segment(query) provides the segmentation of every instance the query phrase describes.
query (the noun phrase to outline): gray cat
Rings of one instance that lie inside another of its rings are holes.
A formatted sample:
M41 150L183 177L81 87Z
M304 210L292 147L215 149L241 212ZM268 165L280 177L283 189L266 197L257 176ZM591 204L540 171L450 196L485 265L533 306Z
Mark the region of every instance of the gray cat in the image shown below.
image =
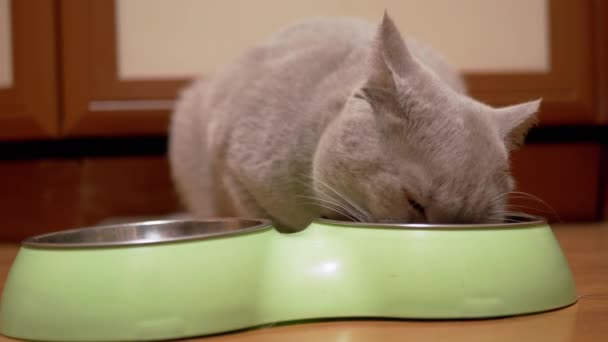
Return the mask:
M174 182L187 208L196 217L269 217L282 231L296 231L305 227L316 217L355 221L459 223L499 222L504 220L506 196L514 187L509 168L509 153L522 144L526 133L534 123L541 100L502 108L493 108L468 97L461 77L434 51L412 40L404 40L390 17L385 14L379 26L354 19L310 19L286 28L248 51L216 75L199 80L183 91L177 103L170 129L169 155Z

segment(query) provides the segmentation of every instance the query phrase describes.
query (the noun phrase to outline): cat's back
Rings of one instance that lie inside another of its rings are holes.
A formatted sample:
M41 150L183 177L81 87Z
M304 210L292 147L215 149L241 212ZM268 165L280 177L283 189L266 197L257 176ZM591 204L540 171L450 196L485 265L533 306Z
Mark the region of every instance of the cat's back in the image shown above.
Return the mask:
M366 55L377 29L373 23L357 18L332 18L316 17L302 20L280 30L265 40L249 48L241 55L227 64L213 76L208 78L197 90L202 100L196 115L201 116L209 131L209 146L214 149L225 142L236 130L246 136L244 140L262 141L271 132L278 130L288 133L312 122L326 122L336 115L340 105L352 90L365 76ZM416 57L456 89L464 92L464 85L460 77L434 50L408 38L408 45ZM284 142L270 141L279 145Z
M251 87L277 87L285 90L282 82L289 82L291 91L300 92L315 85L318 81L337 69L347 56L355 51L363 51L373 37L374 27L371 23L355 18L319 18L305 19L283 28L265 40L247 49L244 53L224 67L212 80L213 86L206 91L222 88L221 93L237 91L245 91L249 94L256 91ZM263 88L262 91L272 90Z
M301 20L280 30L265 40L248 48L244 53L229 63L210 80L212 84L205 89L209 98L226 99L233 93L243 93L256 96L266 96L273 92L279 95L288 95L283 91L289 91L293 94L301 94L313 89L328 76L341 68L347 69L339 74L344 87L349 87L363 77L364 59L376 32L376 27L373 23L359 18L343 17L314 17ZM407 42L412 53L420 62L428 67L440 77L458 91L465 92L465 86L458 72L452 68L436 50L427 45L408 37Z
M282 29L261 44L261 47L283 51L287 48L298 50L303 50L312 47L322 46L330 50L346 46L353 48L365 46L373 37L375 28L373 24L364 20L356 18L332 18L314 17L299 21Z
M371 23L356 18L312 18L306 19L284 28L260 43L251 47L208 80L200 91L204 99L204 107L199 115L203 115L208 123L212 138L211 144L220 143L234 130L257 131L259 135L265 135L279 127L289 130L294 128L299 120L310 120L314 113L309 110L319 102L332 101L325 96L320 99L316 96L322 87L337 88L347 91L360 76L360 72L353 72L360 67L345 64L345 60L356 55L362 58L354 58L357 65L363 64L363 54L373 37L375 29ZM326 80L338 71L346 68L353 70L336 85L328 85ZM286 117L290 118L292 125L284 127ZM256 139L253 135L246 139Z

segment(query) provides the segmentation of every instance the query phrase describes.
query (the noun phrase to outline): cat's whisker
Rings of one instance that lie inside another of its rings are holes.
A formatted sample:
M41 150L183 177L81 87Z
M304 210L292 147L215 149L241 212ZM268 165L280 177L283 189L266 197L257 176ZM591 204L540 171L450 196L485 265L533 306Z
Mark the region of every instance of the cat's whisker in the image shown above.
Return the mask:
M497 209L492 211L491 211L488 216L488 221L491 222L500 223L504 223L506 219L507 220L509 216L517 216L517 213L509 210L503 209Z
M349 209L349 212L353 212L354 215L362 222L369 222L373 221L371 215L354 201L346 196L339 192L328 184L316 178L311 174L305 174L301 176L303 176L309 180L309 182L305 182L301 179L298 179L299 182L305 184L309 189L312 187L312 183L315 182L319 185L326 189L327 191L318 188L311 190L312 192L329 199L336 202L341 203ZM329 191L334 194L338 196L337 198L333 196L329 193L326 192Z
M506 204L506 209L511 210L530 210L539 212L547 214L553 214L551 211L531 206L522 205L514 204L508 204L507 206Z
M350 199L346 196L342 194L326 183L318 179L313 178L317 183L325 187L334 193L343 200L349 204L349 205L363 216L364 216L367 221L370 222L372 221L371 215L352 200Z
M498 210L491 213L490 218L499 222L512 223L526 222L526 220L524 219L518 219L516 218L520 217L520 212L516 211L506 210Z
M560 222L562 221L559 215L555 209L546 202L538 197L529 193L518 191L512 191L499 194L490 200L491 205L495 204L499 201L504 199L507 195L509 200L528 200L533 201L540 204L549 211L547 211L536 207L532 207L516 204L511 204L509 203L505 204L505 208L517 208L521 210L526 209L534 210L543 213L552 215L555 218Z
M345 205L349 206L351 209L361 213L363 212L359 207L355 205L343 195L333 188L324 182L318 181L317 182L332 193L336 195L337 195L337 199L338 199L345 202ZM334 198L332 195L327 193L327 192L317 188L316 191L328 197Z
M367 219L366 215L356 208L343 201L320 189L314 190L312 184L314 177L308 174L301 174L302 178L295 177L296 181L305 186L306 190L312 194L316 194L316 196L309 196L301 195L297 197L307 198L316 201L316 205L319 205L318 201L324 201L340 208L348 213L348 217L354 218L355 221L363 222ZM333 191L339 195L340 195L337 191ZM303 180L308 178L308 181ZM340 196L343 198L345 196Z
M553 215L553 217L557 219L558 222L562 222L562 221L559 215L555 209L550 205L546 202L538 197L529 193L517 191L513 191L512 193L511 191L511 198L513 199L517 199L521 200L524 199L528 199L533 201L542 205L550 211L545 213ZM536 210L537 210L542 212L543 211L537 208L530 208Z
M348 213L349 213L349 217L354 217L356 221L363 221L361 215L355 210L340 200L321 190L316 190L316 196L308 196L311 200L319 202L319 201L327 203L331 203L335 206L337 206Z
M317 202L300 202L303 204L313 204L323 208L325 208L329 210L337 213L347 218L352 221L356 222L359 221L356 217L354 217L343 211L335 208L329 205L321 204Z
M519 223L526 222L526 221L514 219L505 218L503 222L506 223Z
M491 213L488 217L487 222L492 223L503 223L505 218L504 216L499 213Z
M311 196L300 195L296 197L308 199L316 202L315 204L319 205L318 201L319 202L327 203L328 204L340 208L353 216L358 219L355 221L362 221L361 218L358 213L355 212L351 209L343 205L339 202L332 199L322 198Z
M492 204L497 202L510 194L510 192L504 192L495 196L494 198L490 199L489 203L491 203Z
M312 185L312 180L310 179L307 180L303 179L297 177L299 176L294 176L294 181L295 181L303 186L310 193L314 193Z
M505 198L503 197L516 198L532 198L542 202L545 202L533 195L528 193L517 191L512 191L508 192L504 192L499 194L494 197L488 202L493 203L494 203Z
M505 192L497 195L491 199L490 199L488 203L488 207L492 208L494 210L489 213L489 216L494 218L492 219L496 221L501 221L502 217L493 217L494 216L498 216L501 209L505 207L505 202L504 204L505 197L509 195L509 192Z
M492 217L488 218L487 222L491 224L499 224L504 223L504 218L500 217Z
M356 208L351 206L346 202L342 201L338 198L334 197L329 194L323 192L319 195L320 199L328 199L328 198L333 201L335 201L342 204L345 209L346 210L358 219L356 220L360 222L365 222L367 221L367 217L357 209Z
M529 193L517 191L513 191L509 193L509 194L511 198L523 198L532 200L540 203L550 208L552 207L548 204L548 203L536 196Z

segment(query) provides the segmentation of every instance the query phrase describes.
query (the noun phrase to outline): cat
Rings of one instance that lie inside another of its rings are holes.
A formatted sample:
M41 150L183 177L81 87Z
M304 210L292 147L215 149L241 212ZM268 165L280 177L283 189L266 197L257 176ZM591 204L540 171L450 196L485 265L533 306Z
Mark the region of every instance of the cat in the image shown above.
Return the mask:
M170 124L168 153L174 182L185 205L194 217L250 217L270 219L279 230L289 232L301 230L316 218L370 222L394 222L465 223L500 222L504 219L506 195L515 187L509 164L510 152L521 146L529 129L536 123L541 99L496 109L469 97L463 78L439 53L413 39L404 39L387 12L377 25L355 18L310 18L286 27L247 51L216 74L196 80L179 94Z

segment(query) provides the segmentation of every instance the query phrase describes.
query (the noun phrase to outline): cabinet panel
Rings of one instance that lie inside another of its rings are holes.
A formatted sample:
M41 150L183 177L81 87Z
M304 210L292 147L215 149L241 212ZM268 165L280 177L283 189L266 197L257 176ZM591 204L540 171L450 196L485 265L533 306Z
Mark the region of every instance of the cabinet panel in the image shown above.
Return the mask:
M608 1L602 0L595 0L593 9L594 13L595 33L595 37L596 47L595 51L597 72L595 74L595 79L598 96L598 108L597 108L600 118L602 124L608 124Z
M81 224L80 217L80 164L78 160L68 161L49 161L20 161L14 162L4 161L0 162L0 216L3 220L0 232L0 240L17 242L29 236L45 232L76 227Z
M0 0L0 89L9 88L12 84L13 73L12 52L12 37L11 14L10 10L11 4L9 0Z
M463 70L476 72L491 71L529 71L546 72L550 67L547 0L462 0L455 2L440 0L387 0L375 1L365 0L337 1L315 0L303 2L287 2L279 0L260 0L253 2L234 2L218 0L203 1L189 0L117 0L116 5L118 76L122 80L185 77L215 70L240 53L243 48L258 42L282 27L308 16L353 16L363 18L373 23L378 22L385 8L392 15L403 33L424 41L438 49L456 66Z
M167 158L153 156L151 157L105 158L88 159L83 162L81 193L82 216L85 224L97 224L102 220L115 218L136 217L144 218L152 216L159 216L177 213L179 201L174 190Z
M272 1L234 3L206 2L157 0L143 4L137 0L93 1L61 0L64 67L65 117L63 131L69 135L146 134L164 134L172 102L179 88L187 82L197 68L202 73L211 72L254 42L282 25L300 17L318 14L336 15L340 14L357 15L377 21L381 10L391 4L399 10L391 12L403 30L427 38L448 55L462 68L474 96L493 105L503 105L542 97L541 124L592 124L597 122L592 89L592 0L479 1L467 0L462 3L463 8L477 8L477 12L458 11L444 2L432 1L405 3L397 1L315 1L298 4ZM472 15L469 25L463 25L466 15ZM417 5L415 14L407 7ZM201 25L193 25L196 18Z
M63 116L62 134L73 136L154 134L165 133L169 112L172 107L172 101L179 88L188 81L183 79L156 81L120 81L117 77L114 1L96 0L87 1L73 0L60 0L62 46L63 84Z
M181 211L172 185L168 163L164 156L151 157L93 158L65 160L21 161L0 161L0 216L4 220L0 229L0 241L18 242L27 237L37 234L98 224L104 219L121 218L154 218Z
M544 216L553 221L573 222L578 221L590 221L600 219L601 213L601 178L605 175L600 174L601 145L592 143L544 144L528 144L513 155L513 174L517 183L517 190L531 194L538 199L517 195L513 196L514 209Z
M471 74L467 76L473 92L477 97L490 103L499 105L515 102L526 97L543 97L543 103L541 115L541 124L547 125L586 124L594 124L600 121L597 109L594 87L595 64L594 53L596 47L593 42L594 34L593 16L597 14L599 5L591 0L550 0L549 5L551 71L544 73L519 73L499 74L495 73Z
M58 135L58 119L56 83L57 68L56 59L55 2L51 1L22 0L14 1L3 0L2 5L4 10L2 16L11 19L0 21L1 38L2 42L0 48L2 56L0 60L2 70L2 86L0 86L0 139L19 139L48 137Z

